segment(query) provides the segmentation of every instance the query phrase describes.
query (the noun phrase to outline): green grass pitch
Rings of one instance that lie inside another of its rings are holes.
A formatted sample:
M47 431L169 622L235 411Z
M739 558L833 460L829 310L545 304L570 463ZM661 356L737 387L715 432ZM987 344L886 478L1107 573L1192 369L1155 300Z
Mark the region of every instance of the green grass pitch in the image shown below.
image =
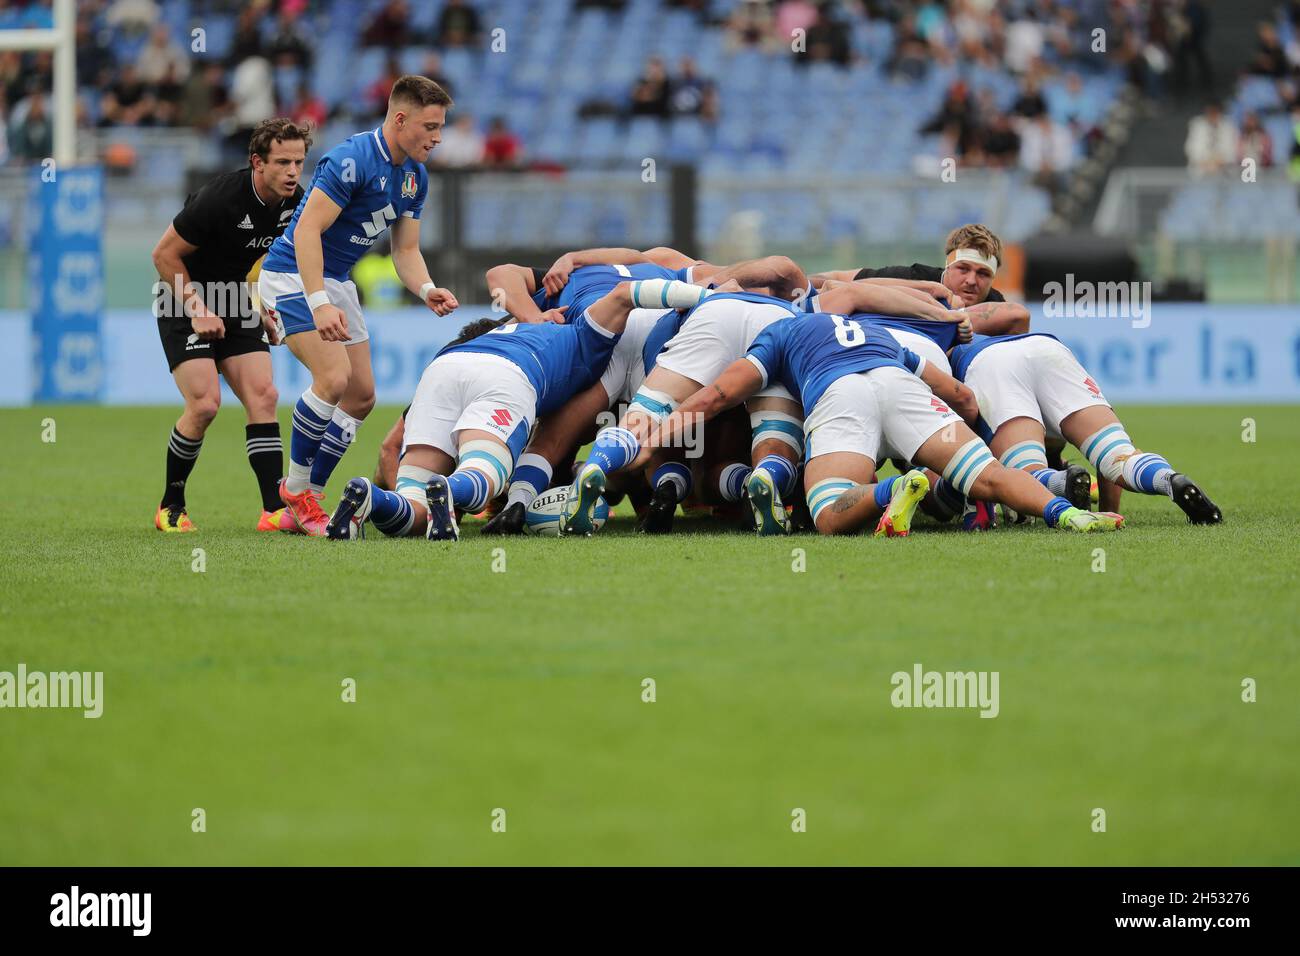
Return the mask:
M255 533L256 493L244 455L241 411L232 401L209 434L188 493L199 534L163 537L150 524L161 489L163 448L175 409L33 408L0 412L3 471L0 669L104 671L104 716L92 721L71 710L0 710L0 864L1300 864L1300 670L1298 621L1300 414L1292 407L1121 408L1131 434L1200 481L1227 515L1222 528L1191 528L1168 500L1125 495L1126 530L1114 536L1072 536L1035 526L967 536L922 520L909 540L752 538L686 519L672 539L639 539L622 517L593 540L479 539L472 521L458 545L370 537L353 545ZM892 708L890 676L919 662L927 669L998 671L1001 713ZM378 409L343 462L328 499L351 474L368 474L395 409ZM192 809L204 808L207 832L191 832ZM1256 420L1257 442L1242 442L1244 417ZM357 702L342 702L343 679L356 680ZM1242 702L1245 677L1257 681L1257 702ZM642 679L656 680L656 701L642 702ZM44 418L56 420L56 442L41 441ZM1093 832L1093 808L1106 810L1106 833ZM806 811L806 833L792 832L793 809ZM206 571L191 570L196 547L206 549ZM805 550L806 572L792 571L794 548ZM492 570L496 547L505 547L505 573ZM1095 548L1105 548L1105 573L1093 572ZM495 809L505 809L505 833L492 830Z

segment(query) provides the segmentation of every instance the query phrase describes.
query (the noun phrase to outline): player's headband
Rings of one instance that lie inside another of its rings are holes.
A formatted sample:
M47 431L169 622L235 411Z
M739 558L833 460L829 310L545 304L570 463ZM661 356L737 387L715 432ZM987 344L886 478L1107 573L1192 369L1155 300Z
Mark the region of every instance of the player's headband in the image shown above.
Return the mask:
M969 248L959 248L949 253L945 264L950 265L957 261L966 261L987 267L996 275L998 271L999 264L996 256L986 256L977 250Z

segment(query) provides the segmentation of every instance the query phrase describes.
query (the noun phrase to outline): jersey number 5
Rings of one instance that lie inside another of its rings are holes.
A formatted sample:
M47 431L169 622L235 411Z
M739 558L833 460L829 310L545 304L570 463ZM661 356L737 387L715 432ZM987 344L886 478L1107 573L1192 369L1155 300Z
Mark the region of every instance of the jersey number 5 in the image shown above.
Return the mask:
M866 339L865 333L858 321L848 320L839 315L831 315L832 319L835 325L835 335L838 342L846 348L860 345L864 343Z

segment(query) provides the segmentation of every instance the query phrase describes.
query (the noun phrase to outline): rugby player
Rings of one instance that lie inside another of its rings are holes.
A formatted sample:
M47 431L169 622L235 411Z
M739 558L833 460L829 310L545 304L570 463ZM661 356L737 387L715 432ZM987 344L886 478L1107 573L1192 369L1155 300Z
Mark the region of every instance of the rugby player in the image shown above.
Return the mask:
M368 520L391 537L424 534L429 540L455 540L460 536L454 510L477 512L505 488L536 417L554 412L578 392L588 389L603 373L633 309L651 303L686 308L710 293L701 287L672 280L652 279L622 283L566 323L520 323L513 317L480 320L465 327L459 337L439 352L424 372L406 418L396 492L386 492L364 477L349 480L326 533L337 540L351 537L352 523Z
M592 513L609 474L626 466L636 455L637 443L674 407L714 379L745 352L764 328L797 312L790 301L750 292L712 295L689 315L680 332L664 346L653 371L648 374L619 427L602 430L569 492L561 522L561 532L593 533ZM773 381L748 400L752 431L751 471L744 481L759 535L786 534L791 529L784 501L797 487L799 465L803 457L803 407L779 381ZM959 325L966 317L960 312L948 312L932 298L905 288L871 283L854 283L851 293L859 303L877 312Z
M1064 439L1079 448L1105 482L1141 494L1169 496L1194 524L1220 524L1222 512L1189 477L1175 471L1161 455L1138 450L1092 377L1081 365L1070 349L1052 335L1042 332L1002 337L975 336L971 343L956 347L951 354L955 377L969 386L978 404L986 438L993 453L1007 467L1028 471L1054 494L1065 494L1067 473L1049 469L1044 436ZM1087 471L1072 465L1083 477L1075 477L1076 494L1088 494ZM1108 495L1103 507L1118 507L1118 494Z
M691 415L711 418L780 379L799 398L808 412L804 427L809 452L804 478L808 502L817 531L824 534L846 533L874 523L876 536L908 535L911 519L929 484L920 469L876 483L876 462L890 454L939 471L967 497L1002 502L1017 510L1041 513L1049 526L1081 532L1116 530L1124 524L1121 515L1087 512L1052 494L1029 475L1000 465L963 419L974 420L978 409L970 389L900 345L884 331L836 314L812 313L770 324L755 339L744 357L731 364L711 385L700 389L656 427L633 458L632 467L647 459L652 449L673 441Z
M279 531L283 514L277 487L282 473L282 449L267 332L251 301L245 278L269 245L283 233L303 192L299 182L311 140L308 129L281 117L261 122L253 131L249 146L249 166L215 177L189 198L152 251L160 281L156 288L155 313L166 359L185 404L167 443L165 489L153 523L163 532L188 532L196 529L187 513L185 486L199 455L206 430L217 415L221 396L219 374L224 377L247 411L246 452L261 493L260 531Z
M320 505L326 482L374 404L374 383L366 325L349 270L385 230L392 229L392 258L401 282L438 315L447 315L459 305L453 293L434 284L419 248L419 220L428 190L428 174L423 164L440 140L451 98L438 84L422 76L407 75L393 85L384 122L375 129L356 134L324 155L317 165L309 191L297 209L287 231L270 247L258 281L263 308L279 323L291 352L309 369L313 381L295 404L288 474L280 486L280 497L300 530L312 536L324 535L329 518Z

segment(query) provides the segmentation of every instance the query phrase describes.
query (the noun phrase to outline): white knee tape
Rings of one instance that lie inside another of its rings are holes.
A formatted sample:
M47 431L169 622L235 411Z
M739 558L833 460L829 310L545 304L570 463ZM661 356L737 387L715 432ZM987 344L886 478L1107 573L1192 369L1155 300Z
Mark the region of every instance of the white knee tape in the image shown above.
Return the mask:
M802 419L785 413L769 410L750 412L751 434L751 451L762 442L769 440L779 440L793 449L797 460L802 458L804 451L804 432Z
M846 491L855 486L855 482L842 478L828 478L817 483L807 492L807 504L815 524L820 514Z
M430 469L407 464L403 464L399 466L395 491L404 497L423 506L426 502L426 485L434 472Z
M960 447L951 458L943 471L943 477L965 497L970 497L970 490L984 469L994 463L995 459L985 444L976 437Z
M488 481L489 491L487 497L489 501L499 495L506 486L513 467L513 460L508 448L500 443L484 439L465 442L459 447L458 470L473 469L482 473Z
M1079 448L1100 475L1112 481L1119 481L1122 474L1124 461L1135 453L1136 449L1121 424L1115 423L1105 427L1086 439Z
M629 404L629 410L636 410L651 417L657 424L673 412L678 403L671 395L659 390L640 388Z
M1005 467L1018 470L1029 469L1037 470L1047 467L1046 449L1042 442L1032 441L1025 441L1012 446L1003 453L1000 460Z

